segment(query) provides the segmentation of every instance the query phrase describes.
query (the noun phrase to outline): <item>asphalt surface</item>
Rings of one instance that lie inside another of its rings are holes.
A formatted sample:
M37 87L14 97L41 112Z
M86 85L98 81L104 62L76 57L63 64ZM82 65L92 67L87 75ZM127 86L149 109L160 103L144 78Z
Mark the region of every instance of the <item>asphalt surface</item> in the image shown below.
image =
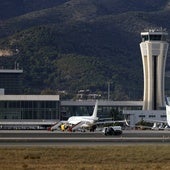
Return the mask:
M104 146L109 145L113 145L142 144L169 144L170 142L170 131L147 131L131 130L123 131L123 134L119 136L106 136L101 132L89 132L91 133L85 132L63 132L53 131L53 132L41 130L37 131L38 130L29 131L31 130L1 130L0 133L0 146L74 146L72 145L81 146L95 146L102 145Z

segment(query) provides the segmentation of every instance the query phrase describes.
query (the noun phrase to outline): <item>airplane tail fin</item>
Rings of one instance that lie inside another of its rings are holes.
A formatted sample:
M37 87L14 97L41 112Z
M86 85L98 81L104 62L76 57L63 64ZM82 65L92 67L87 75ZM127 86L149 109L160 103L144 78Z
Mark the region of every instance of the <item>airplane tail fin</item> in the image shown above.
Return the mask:
M169 102L167 96L165 100L166 102L166 113L168 126L170 126L170 107Z
M166 96L165 101L166 105L170 106L169 105L168 96L167 98Z
M97 117L98 104L98 100L96 100L95 106L93 112L92 117Z
M126 118L125 121L126 126L130 126Z

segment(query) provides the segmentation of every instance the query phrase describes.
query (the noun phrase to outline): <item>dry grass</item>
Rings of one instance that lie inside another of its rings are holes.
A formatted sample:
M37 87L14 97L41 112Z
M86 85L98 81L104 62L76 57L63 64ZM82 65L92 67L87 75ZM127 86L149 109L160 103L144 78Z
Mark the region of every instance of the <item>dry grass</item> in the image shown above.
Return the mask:
M9 148L0 148L0 170L48 170L54 170L58 169L63 170L67 169L72 170L107 170L124 170L122 169L131 170L147 170L145 169L154 170L170 170L170 145L153 145L155 146L147 145L143 146L118 146L96 147L52 147L48 148L40 147L30 147L22 148L24 147L16 148L13 147Z

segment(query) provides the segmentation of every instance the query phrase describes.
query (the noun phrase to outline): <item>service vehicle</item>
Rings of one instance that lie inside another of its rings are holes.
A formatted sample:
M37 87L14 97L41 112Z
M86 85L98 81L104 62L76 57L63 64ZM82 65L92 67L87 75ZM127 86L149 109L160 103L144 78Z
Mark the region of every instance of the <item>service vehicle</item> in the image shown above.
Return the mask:
M120 126L110 126L108 127L104 127L102 131L104 134L104 135L108 136L109 135L121 135L122 133L122 127Z

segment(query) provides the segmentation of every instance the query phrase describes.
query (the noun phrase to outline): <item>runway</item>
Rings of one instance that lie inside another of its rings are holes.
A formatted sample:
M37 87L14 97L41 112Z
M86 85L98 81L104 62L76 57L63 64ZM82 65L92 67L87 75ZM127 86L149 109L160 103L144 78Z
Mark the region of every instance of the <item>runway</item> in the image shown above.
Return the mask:
M101 132L89 132L91 133L85 132L86 133L78 132L61 132L53 131L55 132L44 131L38 130L40 131L34 131L26 130L28 131L12 130L8 131L6 130L2 130L4 131L0 131L0 146L74 146L72 145L81 146L96 146L101 145L99 146L113 145L117 145L138 144L169 144L170 142L170 131L145 131L131 130L123 131L123 134L119 136L106 136Z

